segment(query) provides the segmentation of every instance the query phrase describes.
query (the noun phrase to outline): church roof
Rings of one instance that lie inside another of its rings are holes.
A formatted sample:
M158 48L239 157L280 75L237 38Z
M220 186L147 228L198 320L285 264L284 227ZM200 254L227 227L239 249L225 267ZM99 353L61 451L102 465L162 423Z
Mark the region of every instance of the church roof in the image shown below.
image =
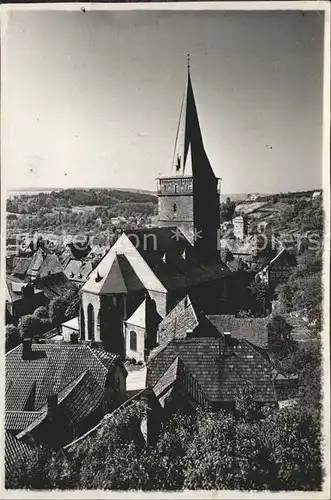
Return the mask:
M129 291L137 290L140 282L142 287L156 291L165 292L166 290L164 286L152 270L124 232L89 276L87 281L82 288L83 291L99 294L122 293L126 293Z
M145 328L146 324L146 299L144 299L142 303L140 305L126 321L128 324L140 327Z
M187 82L183 101L181 109L174 150L172 169L172 175L181 176L193 176L196 178L207 175L215 177L204 148L197 110L191 79L190 70L188 66Z

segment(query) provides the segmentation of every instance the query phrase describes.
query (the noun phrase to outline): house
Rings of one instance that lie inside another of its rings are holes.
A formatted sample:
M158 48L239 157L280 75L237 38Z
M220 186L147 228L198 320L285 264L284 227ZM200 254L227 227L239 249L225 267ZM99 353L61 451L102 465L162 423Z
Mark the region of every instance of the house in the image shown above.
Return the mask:
M240 318L233 315L206 315L207 320L211 322L214 327L216 328L220 335L224 334L226 332L231 332L231 335L239 340L247 340L256 346L264 349L268 349L268 331L267 326L270 318L264 317Z
M13 259L12 270L12 274L17 277L24 279L30 266L32 261L32 257L16 257Z
M216 411L222 408L233 409L239 389L244 388L248 382L255 388L255 402L262 404L277 404L277 397L273 381L272 365L265 351L255 346L247 340L239 340L232 336L230 332L225 332L219 337L190 337L175 339L151 352L147 367L146 385L153 389L166 411L186 410L188 404L193 408L197 406L207 408Z
M31 313L38 307L45 304L46 300L43 291L37 288L32 284L27 283L16 277L12 276L6 276L5 297L5 306L6 324L11 323L17 323L22 316Z
M97 424L105 413L117 407L125 398L125 381L127 374L119 356L85 345L76 344L77 338L72 338L73 344L32 344L30 339L24 339L22 344L6 354L5 361L6 378L5 429L15 434L17 439L36 444L44 443L53 448L58 448L70 442Z
M71 291L74 292L78 292L79 287L73 282L68 279L62 271L61 273L53 274L48 275L43 278L37 278L34 280L34 284L38 289L42 290L47 300L49 301L57 297L62 296L66 294Z
M93 267L91 262L85 262L78 260L70 260L67 264L64 270L64 273L69 280L75 283L79 286L81 286L86 282L88 275L92 272Z
M256 279L262 281L270 285L272 291L274 292L277 286L286 282L293 271L293 269L296 265L296 260L295 256L291 254L283 247L277 254L261 271L256 274Z
M188 295L159 323L156 347L150 352L147 363L146 386L152 388L167 414L180 409L185 411L199 407L204 407L215 411L221 408L233 408L238 390L249 383L255 387L256 401L262 404L277 404L277 399L274 384L275 368L267 353L268 341L267 320L263 318L238 318L228 315L207 315L200 309L200 302Z
M165 419L162 407L153 390L149 388L144 388L124 402L118 407L110 413L106 414L102 420L97 425L75 440L63 447L63 451L66 456L70 456L77 453L82 447L86 449L87 444L89 439L93 438L103 433L104 427L107 426L110 420L116 418L120 412L137 403L142 403L145 407L145 411L142 411L142 416L133 422L134 428L131 429L133 438L137 447L144 446L145 443L154 444L157 438Z
M231 312L235 305L240 285L220 256L219 239L220 218L219 195L219 180L214 174L204 147L189 70L182 109L180 115L174 157L170 173L157 179L158 209L158 227L131 230L130 234L122 234L91 273L81 290L80 339L102 342L107 350L124 354L127 348L131 357L130 343L125 337L130 329L130 320L140 323L131 326L142 328L141 315L146 304L142 305L147 296L157 315L163 318L189 293L203 301L204 310L210 313ZM141 339L144 335L140 329L137 334ZM135 346L133 334L131 346ZM139 347L141 360L143 350Z

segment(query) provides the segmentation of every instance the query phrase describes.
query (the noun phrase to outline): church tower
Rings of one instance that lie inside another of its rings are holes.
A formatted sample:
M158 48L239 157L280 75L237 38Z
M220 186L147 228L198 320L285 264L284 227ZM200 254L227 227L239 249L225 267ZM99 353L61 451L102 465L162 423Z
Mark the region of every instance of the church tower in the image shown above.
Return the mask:
M172 165L171 175L158 178L158 224L162 227L174 226L179 228L202 255L208 258L219 256L219 247L218 242L220 222L219 189L219 180L214 174L205 151L192 87L189 60L188 63L187 82L179 120Z

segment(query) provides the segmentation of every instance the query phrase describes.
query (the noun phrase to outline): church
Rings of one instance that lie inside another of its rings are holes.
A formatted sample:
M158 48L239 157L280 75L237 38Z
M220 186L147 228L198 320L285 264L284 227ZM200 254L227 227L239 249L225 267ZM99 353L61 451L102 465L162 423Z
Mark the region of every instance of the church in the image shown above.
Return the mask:
M177 131L171 171L157 180L158 212L158 227L134 230L129 234L123 233L89 276L81 291L81 304L79 318L80 339L102 343L105 349L144 362L148 353L157 343L158 325L176 305L188 294L194 298L201 313L216 314L233 312L233 295L236 291L236 283L230 270L220 257L219 231L220 225L220 180L215 176L204 147L192 84L189 63L186 86Z

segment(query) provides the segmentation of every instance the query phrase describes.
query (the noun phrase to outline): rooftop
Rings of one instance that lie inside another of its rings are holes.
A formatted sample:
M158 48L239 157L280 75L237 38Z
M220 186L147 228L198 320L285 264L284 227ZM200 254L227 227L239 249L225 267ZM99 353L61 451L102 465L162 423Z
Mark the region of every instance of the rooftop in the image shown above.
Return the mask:
M266 356L262 354L260 350L247 341L233 339L231 345L227 345L224 338L189 338L171 341L153 357L149 361L147 367L147 385L154 387L176 358L179 357L187 369L197 381L210 402L233 402L237 392L247 381L251 382L256 389L255 397L257 401L269 402L277 400L273 383L271 365Z

